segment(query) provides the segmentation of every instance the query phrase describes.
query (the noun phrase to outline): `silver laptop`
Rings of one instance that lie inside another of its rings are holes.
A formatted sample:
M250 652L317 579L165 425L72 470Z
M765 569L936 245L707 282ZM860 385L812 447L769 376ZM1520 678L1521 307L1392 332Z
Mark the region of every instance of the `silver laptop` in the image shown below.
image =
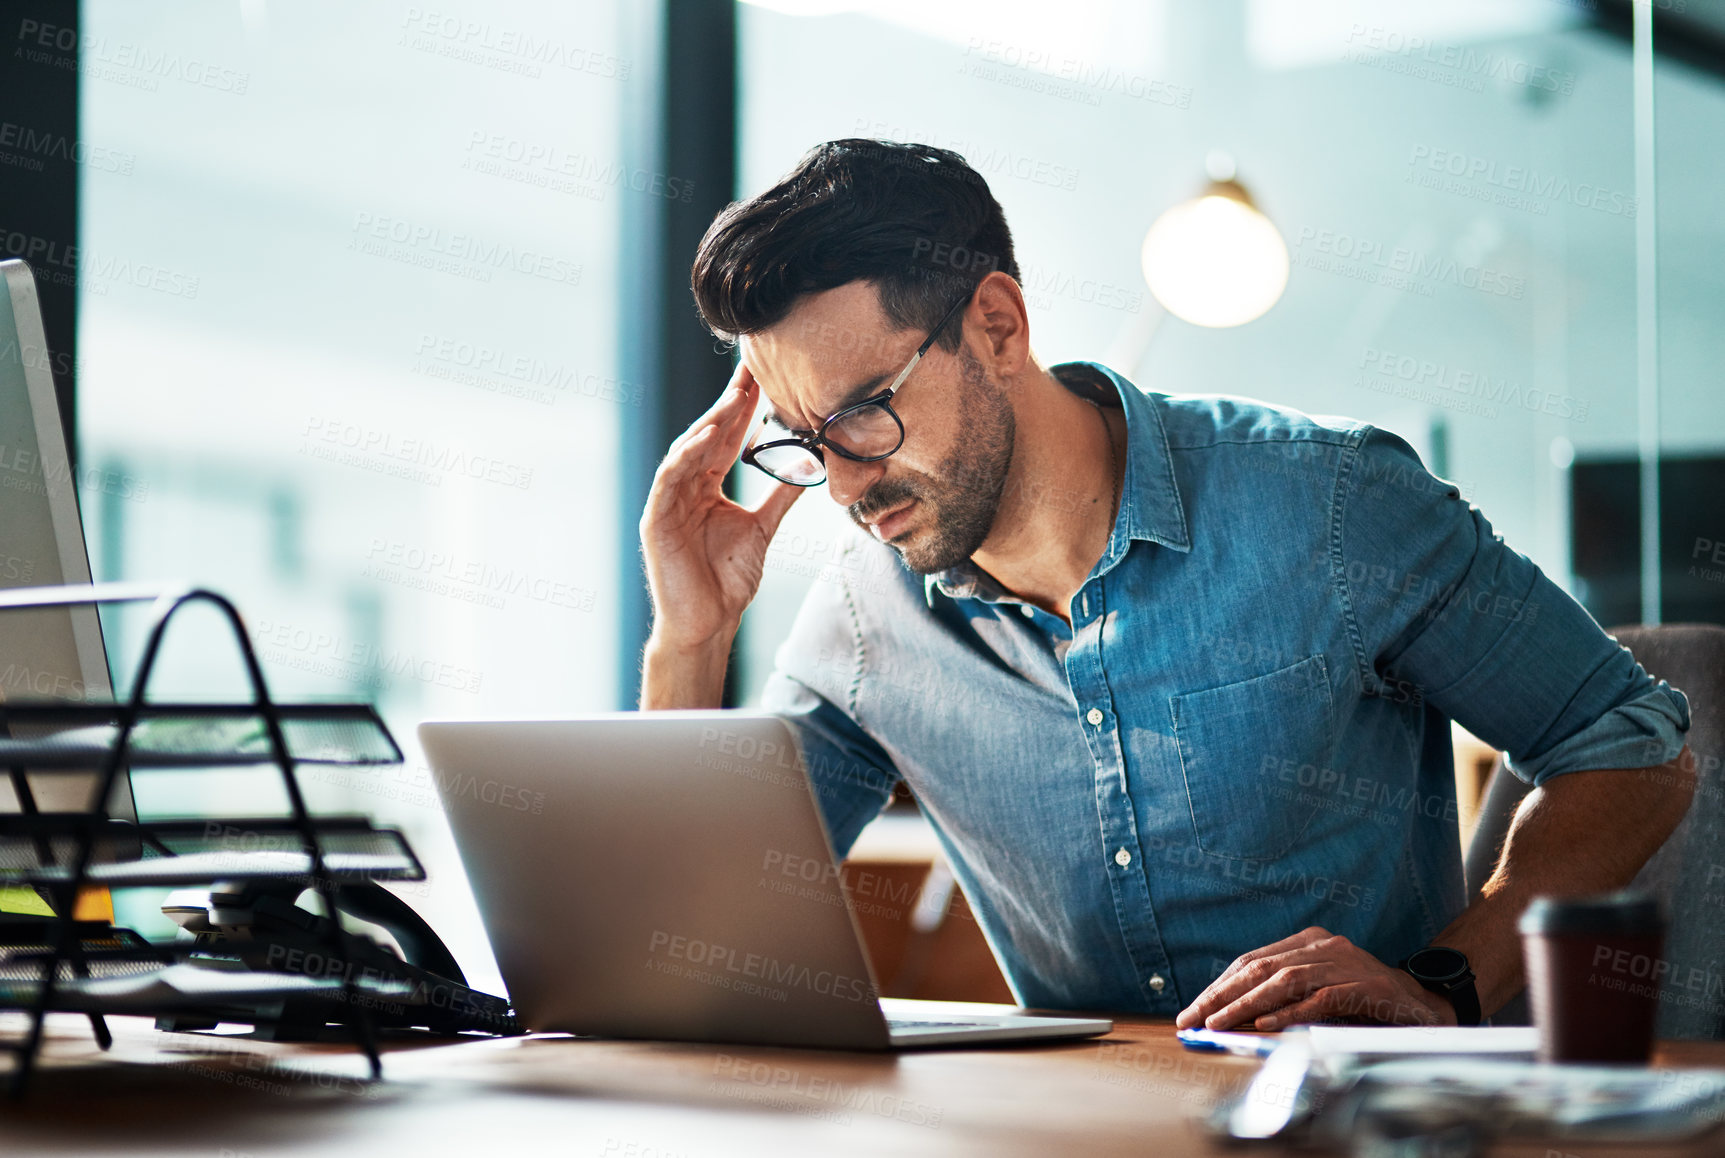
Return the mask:
M78 502L76 475L71 466L51 371L55 358L47 346L35 278L24 260L0 261L0 477L0 589L91 583L91 575ZM100 619L94 604L69 607L10 609L0 615L0 701L110 700L112 691ZM70 776L59 773L0 778L0 815L24 811L18 788L23 781L33 806L47 812L83 811L89 807L101 773L93 770ZM106 811L111 818L137 819L129 777L123 774L117 780ZM12 738L31 738L55 729L12 724Z
M1110 1020L996 1013L997 1007L880 999L791 730L774 715L717 711L634 713L545 722L426 722L418 730L510 998L528 1028L612 1037L858 1049L881 1049L1099 1035L1113 1029Z

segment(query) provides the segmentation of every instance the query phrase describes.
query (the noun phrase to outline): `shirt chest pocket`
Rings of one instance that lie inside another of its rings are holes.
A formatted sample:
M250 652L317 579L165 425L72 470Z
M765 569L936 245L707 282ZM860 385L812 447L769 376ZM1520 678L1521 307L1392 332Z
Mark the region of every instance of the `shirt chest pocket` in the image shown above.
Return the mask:
M1197 848L1206 854L1241 859L1275 859L1289 852L1309 824L1320 802L1274 774L1279 767L1327 763L1333 740L1331 695L1324 658L1319 654L1263 676L1168 699Z

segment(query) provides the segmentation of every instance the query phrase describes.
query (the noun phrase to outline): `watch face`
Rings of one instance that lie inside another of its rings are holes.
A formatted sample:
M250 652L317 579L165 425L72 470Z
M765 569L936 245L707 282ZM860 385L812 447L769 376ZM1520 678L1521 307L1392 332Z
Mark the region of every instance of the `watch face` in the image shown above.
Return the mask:
M1468 959L1459 951L1445 947L1434 946L1423 949L1413 954L1407 961L1407 970L1418 979L1442 982L1456 979L1469 971Z

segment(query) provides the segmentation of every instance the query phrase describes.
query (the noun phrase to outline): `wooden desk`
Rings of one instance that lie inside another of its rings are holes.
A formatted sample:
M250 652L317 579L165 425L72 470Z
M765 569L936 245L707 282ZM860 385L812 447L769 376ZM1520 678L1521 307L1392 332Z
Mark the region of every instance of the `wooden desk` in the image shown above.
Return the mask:
M1217 1152L1196 1122L1207 1107L1248 1080L1255 1062L1181 1049L1168 1022L1122 1021L1108 1038L1065 1044L876 1056L795 1050L593 1041L548 1037L393 1048L385 1060L387 1080L374 1086L358 1081L364 1066L346 1048L294 1046L160 1034L140 1019L114 1019L116 1046L105 1058L94 1048L83 1021L54 1021L47 1062L26 1102L0 1106L0 1150L11 1154L141 1154L230 1158L271 1155L364 1155L375 1158L462 1154L501 1158L530 1154L632 1158L783 1155L1156 1155L1160 1158ZM1682 1044L1662 1051L1663 1064L1725 1064L1725 1045ZM1518 1158L1605 1152L1532 1146L1500 1151ZM1716 1141L1661 1155L1719 1153Z

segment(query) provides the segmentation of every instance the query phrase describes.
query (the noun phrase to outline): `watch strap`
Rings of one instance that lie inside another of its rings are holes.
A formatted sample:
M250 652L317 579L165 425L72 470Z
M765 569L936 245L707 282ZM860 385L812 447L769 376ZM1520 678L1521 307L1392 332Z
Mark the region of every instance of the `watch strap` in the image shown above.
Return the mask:
M1447 988L1437 990L1448 996L1454 1008L1458 1026L1478 1026L1481 1022L1481 1009L1474 978L1470 970L1466 976L1454 982Z
M1442 994L1450 1000L1456 1016L1458 1026L1478 1026L1481 1022L1481 1009L1473 972L1465 956L1453 950L1465 963L1464 970L1460 976L1447 980L1437 980L1422 976L1410 968L1410 960L1403 960L1398 966L1429 991Z

